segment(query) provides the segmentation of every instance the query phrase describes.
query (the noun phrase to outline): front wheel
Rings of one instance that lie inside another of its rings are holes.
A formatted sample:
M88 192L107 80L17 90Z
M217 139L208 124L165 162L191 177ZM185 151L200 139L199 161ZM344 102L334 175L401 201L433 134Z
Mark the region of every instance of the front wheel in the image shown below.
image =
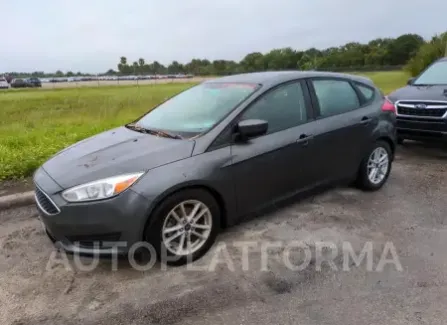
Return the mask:
M208 191L200 189L188 189L173 194L162 202L161 204L154 212L151 219L153 220L147 228L145 232L145 239L153 245L161 262L170 265L182 265L195 260L203 256L210 248L213 244L220 228L220 207L214 198Z
M388 179L391 170L392 162L391 158L392 154L389 144L383 141L377 141L369 151L367 155L363 160L360 167L357 182L358 185L362 190L373 191L380 189Z

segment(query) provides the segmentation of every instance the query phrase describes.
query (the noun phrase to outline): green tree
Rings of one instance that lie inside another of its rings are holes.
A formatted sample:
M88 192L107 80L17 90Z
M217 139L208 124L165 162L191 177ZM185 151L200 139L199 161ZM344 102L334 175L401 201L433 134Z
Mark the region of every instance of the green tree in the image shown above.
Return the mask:
M105 74L105 75L110 76L116 75L117 74L116 71L112 70L114 69L109 69Z
M388 52L389 50L390 64L393 65L401 65L405 64L408 60L416 54L420 47L424 44L424 40L421 36L414 34L405 34L400 36L389 44Z
M184 68L182 64L181 65L178 61L174 61L167 67L167 71L169 74L173 74L184 73Z
M240 63L241 66L245 72L250 72L263 71L265 68L263 62L263 54L259 52L255 52L248 54L244 57Z
M439 35L434 36L430 41L422 45L414 57L410 59L408 63L405 68L412 76L416 76L419 74L432 63L436 60L442 57L446 56L447 40L447 32Z
M145 72L144 73L145 60L143 58L139 58L138 63L137 73L140 74L144 74Z
M129 74L131 73L132 69L127 63L127 58L123 56L121 58L120 56L120 61L117 66L120 73L120 74L124 75Z
M139 72L139 65L137 61L134 61L132 64L131 71L132 69L132 74L138 74Z

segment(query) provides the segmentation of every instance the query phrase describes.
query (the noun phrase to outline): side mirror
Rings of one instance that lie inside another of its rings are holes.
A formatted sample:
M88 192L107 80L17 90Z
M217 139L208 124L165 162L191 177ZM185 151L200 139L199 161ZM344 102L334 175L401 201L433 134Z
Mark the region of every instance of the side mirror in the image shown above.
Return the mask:
M407 81L407 85L412 85L414 82L416 78L411 78Z
M238 132L241 139L247 139L257 137L266 134L268 129L268 122L264 120L252 119L246 119L248 120L243 120L238 123L237 126L237 132Z

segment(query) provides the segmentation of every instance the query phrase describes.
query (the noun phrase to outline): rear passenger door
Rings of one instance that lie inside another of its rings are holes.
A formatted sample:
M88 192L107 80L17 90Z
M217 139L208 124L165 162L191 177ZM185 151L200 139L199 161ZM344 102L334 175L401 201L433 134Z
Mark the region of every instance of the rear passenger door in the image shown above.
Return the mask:
M366 97L369 91L370 95L374 94L374 89L369 89L366 85L363 94L355 83L348 79L338 78L314 78L307 80L314 106L316 119L314 135L315 145L318 149L319 158L317 167L321 172L321 181L330 181L352 176L357 172L365 151L370 144L372 131L374 127L374 117Z

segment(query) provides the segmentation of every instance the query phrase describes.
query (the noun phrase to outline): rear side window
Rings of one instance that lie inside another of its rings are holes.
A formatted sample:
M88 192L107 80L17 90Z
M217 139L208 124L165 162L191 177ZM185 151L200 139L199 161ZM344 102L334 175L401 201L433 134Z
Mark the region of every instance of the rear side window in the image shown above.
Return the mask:
M360 84L356 84L356 86L363 95L366 101L367 102L368 102L373 99L374 95L374 91L372 88L365 86L364 86Z
M326 117L344 113L350 111L354 110L360 107L360 102L356 92L348 81L335 79L316 79L312 81L319 104L321 117Z

